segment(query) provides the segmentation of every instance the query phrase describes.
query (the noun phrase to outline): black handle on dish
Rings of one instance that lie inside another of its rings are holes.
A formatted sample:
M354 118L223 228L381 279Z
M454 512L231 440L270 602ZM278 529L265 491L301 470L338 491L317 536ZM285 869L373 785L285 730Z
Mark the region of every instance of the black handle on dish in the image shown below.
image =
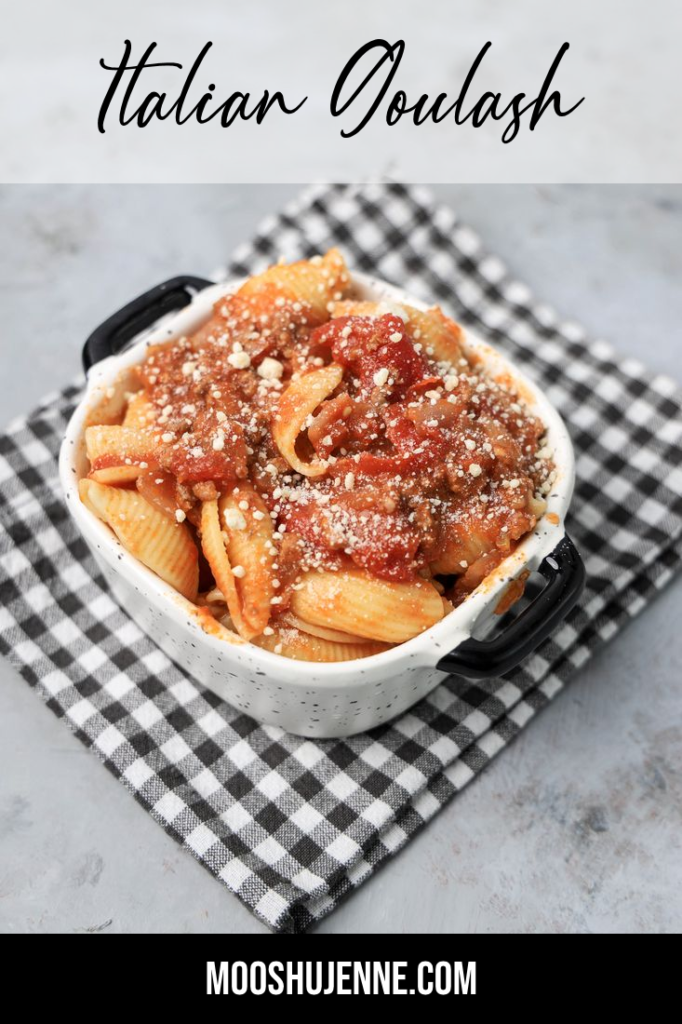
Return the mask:
M192 300L193 294L204 289L214 283L203 278L182 274L154 287L129 303L102 323L88 338L83 348L82 359L85 372L98 362L121 351L127 342L137 334L150 326L164 314L178 310L188 305Z
M439 661L437 667L441 670L471 678L491 678L507 673L534 651L566 616L579 598L585 582L585 569L581 557L568 535L564 536L552 553L544 558L537 571L548 581L542 591L510 625L497 636L489 640L468 639Z

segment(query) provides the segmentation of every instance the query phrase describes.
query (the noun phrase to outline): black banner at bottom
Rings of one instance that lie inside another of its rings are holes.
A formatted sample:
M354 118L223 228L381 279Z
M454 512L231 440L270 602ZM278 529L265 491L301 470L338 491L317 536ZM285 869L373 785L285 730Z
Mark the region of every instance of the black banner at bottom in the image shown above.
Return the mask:
M118 1005L130 999L136 1010L143 1008L178 1010L252 998L266 1001L305 996L322 1000L337 996L418 1000L431 997L455 1001L461 1013L463 1001L508 1007L518 1001L547 999L546 1007L576 1008L603 997L612 1008L642 984L653 1004L665 998L665 989L673 980L662 968L658 946L628 937L479 935L329 935L312 933L299 937L260 935L4 936L2 953L6 996L30 994L32 1007L54 1001L55 993L64 990L65 978L76 987L79 1001L113 998Z

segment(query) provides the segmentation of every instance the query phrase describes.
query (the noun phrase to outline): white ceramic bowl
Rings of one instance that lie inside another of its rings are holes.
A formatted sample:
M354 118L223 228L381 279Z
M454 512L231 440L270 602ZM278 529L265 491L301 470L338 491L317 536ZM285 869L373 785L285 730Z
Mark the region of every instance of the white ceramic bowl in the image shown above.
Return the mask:
M509 373L529 407L545 423L557 471L546 514L536 527L463 604L426 632L381 654L350 662L327 664L293 661L260 649L236 637L232 643L206 634L194 607L125 550L112 532L83 505L78 496L77 482L87 471L83 435L88 413L101 400L123 369L142 360L147 346L191 333L208 318L215 300L240 285L237 280L201 290L184 310L165 316L118 355L107 357L89 369L86 392L71 418L60 453L60 478L69 509L112 591L124 609L175 663L225 700L261 722L277 725L296 734L318 737L346 736L370 729L398 715L431 691L446 675L436 664L458 648L490 617L506 585L523 570L557 566L552 556L564 535L564 523L574 484L574 460L571 442L561 418L539 389L501 354L470 331L465 332L467 348L480 354L490 374ZM397 288L362 274L352 275L361 297L405 302L423 310L427 306Z

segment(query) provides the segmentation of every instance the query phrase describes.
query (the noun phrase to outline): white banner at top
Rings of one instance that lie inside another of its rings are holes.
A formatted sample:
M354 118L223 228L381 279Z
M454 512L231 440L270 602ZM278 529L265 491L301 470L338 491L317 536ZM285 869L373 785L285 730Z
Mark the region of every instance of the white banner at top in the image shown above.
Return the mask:
M334 4L308 0L167 0L163 3L122 0L110 5L84 0L28 0L11 5L5 1L0 90L0 182L295 182L315 180L363 180L380 177L427 182L673 182L682 178L682 135L678 105L682 92L682 63L678 55L682 7L677 0L573 0L570 4L545 0L351 0Z

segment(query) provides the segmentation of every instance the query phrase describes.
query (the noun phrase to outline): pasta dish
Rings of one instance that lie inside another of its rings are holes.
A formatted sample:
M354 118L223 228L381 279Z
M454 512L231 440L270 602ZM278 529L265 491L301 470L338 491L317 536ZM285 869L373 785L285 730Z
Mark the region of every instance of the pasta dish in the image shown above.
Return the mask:
M468 597L534 528L556 475L543 424L533 415L509 376L491 376L478 355L467 351L463 330L437 307L424 311L404 304L360 300L339 251L305 261L275 265L217 301L209 320L191 335L152 346L89 419L84 441L90 471L79 483L80 498L134 556L195 606L207 631L239 637L276 654L307 661L344 661L380 653L429 629Z

